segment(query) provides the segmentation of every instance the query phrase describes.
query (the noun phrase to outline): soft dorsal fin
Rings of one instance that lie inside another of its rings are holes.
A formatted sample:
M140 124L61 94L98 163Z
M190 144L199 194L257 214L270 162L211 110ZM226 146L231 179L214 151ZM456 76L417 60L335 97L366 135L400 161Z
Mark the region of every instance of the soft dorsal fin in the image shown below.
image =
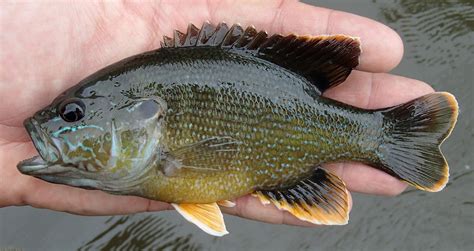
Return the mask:
M217 203L201 204L173 204L172 205L185 219L194 224L207 233L216 236L222 236L228 234L221 211Z
M256 191L253 195L259 198L263 204L268 204L272 203L280 209L289 212L299 219L316 224L329 225L342 225L348 223L349 213L349 199L348 192L343 181L336 176L328 172L321 168L317 168L313 175L309 178L301 181L291 187L277 190L264 190Z
M269 61L303 76L311 82L322 92L344 81L350 73L358 64L361 51L359 38L343 35L298 36L293 34L286 36L276 34L269 37L265 31L257 31L252 25L244 29L239 25L233 25L230 29L224 22L214 26L207 22L199 29L190 23L186 34L175 30L173 39L165 36L161 45L166 48L202 46L209 46L238 51Z

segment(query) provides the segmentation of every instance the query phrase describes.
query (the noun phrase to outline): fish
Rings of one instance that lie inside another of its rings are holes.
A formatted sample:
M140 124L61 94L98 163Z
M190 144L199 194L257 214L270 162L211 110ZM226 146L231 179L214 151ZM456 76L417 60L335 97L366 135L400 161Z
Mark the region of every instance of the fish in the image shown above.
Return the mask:
M225 23L213 24L205 22L200 29L190 23L186 32L174 31L173 37L164 37L160 48L129 57L106 67L87 77L55 98L51 103L23 122L39 155L22 161L17 166L20 172L49 182L87 189L95 189L118 195L132 195L169 203L186 219L211 235L222 236L228 233L219 206L234 207L236 198L251 194L264 204L272 204L303 221L325 225L346 225L349 218L349 195L345 184L339 177L323 168L323 164L344 161L365 163L424 191L437 192L444 188L449 178L449 166L439 147L454 128L459 113L455 96L446 92L435 92L396 106L380 109L362 109L322 96L325 91L342 83L359 63L361 44L360 38L345 35L270 35L251 26L244 28L237 24L230 26Z

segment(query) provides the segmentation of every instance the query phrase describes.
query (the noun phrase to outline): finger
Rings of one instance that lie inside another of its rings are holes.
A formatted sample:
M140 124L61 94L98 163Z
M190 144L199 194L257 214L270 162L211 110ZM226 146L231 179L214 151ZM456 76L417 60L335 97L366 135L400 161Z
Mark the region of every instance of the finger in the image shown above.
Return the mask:
M277 224L285 224L290 225L301 226L314 227L319 225L304 221L297 218L290 213L286 211L278 209L275 205L271 204L265 205L261 203L259 199L251 195L247 195L239 198L235 201L236 205L235 207L222 207L222 211L226 213L249 219L256 220L268 223ZM352 197L348 193L349 211L352 209Z
M344 163L325 164L323 167L337 175L345 182L348 189L353 192L356 192L372 194L388 196L394 196L399 194L405 190L407 186L407 184L392 176L384 172L360 163Z
M53 184L31 177L26 177L31 180L27 182L35 189L29 189L23 197L24 203L35 207L40 208L44 208L76 214L83 215L116 215L133 213L151 211L158 211L170 209L170 205L167 203L149 200L144 198L133 196L121 196L108 194L104 192L96 190L87 190L63 185Z
M389 71L395 67L400 61L403 55L403 44L401 39L396 32L384 25L373 20L349 13L322 8L315 7L294 1L211 1L210 8L210 20L215 23L223 21L230 23L240 22L243 25L253 25L260 29L265 29L271 33L281 33L286 34L290 33L303 34L343 34L360 37L362 45L362 52L358 69L373 72L384 72Z
M368 109L383 108L403 103L434 91L431 87L425 83L420 81L403 77L381 73L370 73L358 71L354 71L346 81L346 82L334 88L328 90L324 95L342 102L359 107ZM407 188L407 184L381 171L363 164L357 163L335 163L337 164L325 165L325 167L339 175L346 183L349 190L357 192L384 195L397 195Z
M328 90L324 94L324 96L358 107L366 109L373 109L389 107L403 103L424 95L433 92L432 87L422 81L384 73L369 73L356 70L352 72L346 81L342 84Z

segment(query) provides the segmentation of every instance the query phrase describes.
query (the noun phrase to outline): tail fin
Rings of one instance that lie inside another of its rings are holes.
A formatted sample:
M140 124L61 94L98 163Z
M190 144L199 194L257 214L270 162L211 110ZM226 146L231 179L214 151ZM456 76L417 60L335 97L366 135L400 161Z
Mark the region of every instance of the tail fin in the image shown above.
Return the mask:
M381 111L385 117L384 140L379 149L378 153L380 161L379 167L387 172L396 176L419 189L434 192L442 190L448 181L449 173L449 167L443 155L440 150L441 143L449 136L456 122L458 113L458 106L455 97L449 93L443 92L429 94L404 104L390 108Z

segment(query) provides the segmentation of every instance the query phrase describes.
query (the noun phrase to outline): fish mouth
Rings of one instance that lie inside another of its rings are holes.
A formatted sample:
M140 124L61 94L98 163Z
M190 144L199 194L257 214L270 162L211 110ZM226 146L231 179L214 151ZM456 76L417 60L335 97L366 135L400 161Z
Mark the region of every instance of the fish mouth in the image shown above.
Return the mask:
M32 118L25 120L24 124L35 147L39 154L39 155L24 160L18 163L17 168L21 173L35 177L51 183L61 184L88 189L96 189L105 188L99 179L100 177L94 172L87 172L78 168L72 164L63 163L60 157L60 150L58 141L55 145L54 139L49 137L41 128L38 122Z
M89 166L88 163L81 162L77 163L65 163L60 155L61 151L60 142L55 139L50 137L43 131L38 122L31 117L23 122L27 130L39 155L33 157L22 161L17 164L17 168L23 174L35 177L51 183L61 184L88 189L97 189L107 191L114 194L129 194L137 190L137 179L128 180L123 178L120 173L113 175L106 172L102 173L99 169L93 169L95 166ZM134 184L129 182L135 181Z
M63 174L75 171L77 169L73 166L70 166L52 163L49 163L42 158L42 157L38 155L31 158L21 161L17 166L21 173L33 176L48 175Z
M21 173L35 177L51 183L61 184L88 189L97 189L103 186L98 180L94 179L93 175L84 172L80 170L73 166L67 166L59 164L51 163L46 162L41 156L36 156L22 161L18 164L18 168Z
M75 166L71 164L65 164L60 161L60 151L58 147L41 129L37 121L31 118L25 121L24 124L39 155L24 160L18 163L17 167L20 172L52 183L61 184L89 189L95 189L100 187L100 183L95 178L93 173L90 173L80 170Z
M31 139L39 155L33 157L22 161L17 165L18 168L21 173L35 176L42 174L47 174L62 173L67 171L71 171L74 167L57 164L59 159L59 150L57 147L42 130L38 122L32 118L28 118L30 119L25 120L24 124Z

